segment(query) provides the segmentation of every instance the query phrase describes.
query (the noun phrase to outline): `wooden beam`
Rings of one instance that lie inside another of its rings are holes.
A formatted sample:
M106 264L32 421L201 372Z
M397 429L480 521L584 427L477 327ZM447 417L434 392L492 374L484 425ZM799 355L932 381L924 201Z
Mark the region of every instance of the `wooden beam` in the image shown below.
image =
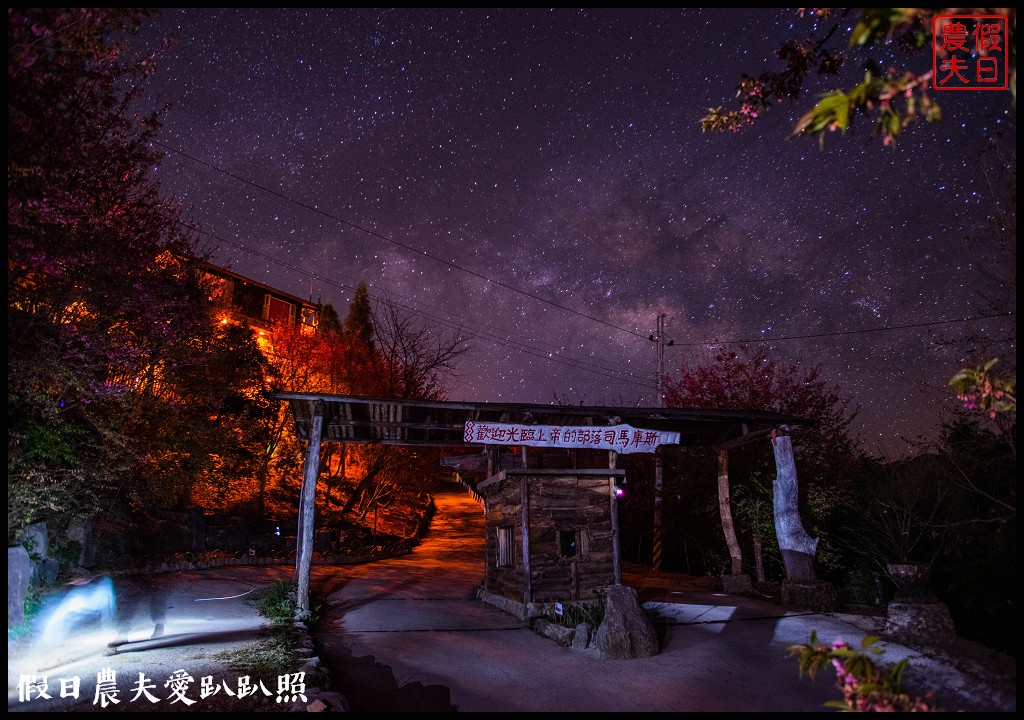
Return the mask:
M721 449L729 450L741 446L758 439L770 436L774 428L768 428L751 432L746 432L741 436L722 443L718 446Z

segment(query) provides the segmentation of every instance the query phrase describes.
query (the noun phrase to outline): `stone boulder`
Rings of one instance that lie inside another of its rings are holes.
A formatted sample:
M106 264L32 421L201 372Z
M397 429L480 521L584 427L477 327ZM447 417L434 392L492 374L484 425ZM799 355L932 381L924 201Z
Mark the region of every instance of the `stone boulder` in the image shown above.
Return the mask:
M576 627L575 631L572 637L571 647L576 650L585 650L590 644L592 632L590 624L586 623L579 623Z
M28 552L31 559L36 562L44 560L48 557L48 535L47 524L44 522L37 522L27 526L22 532L18 539L19 544L23 545Z
M604 618L596 633L595 640L602 657L627 659L653 656L660 651L656 630L649 616L639 603L635 589L615 584L605 589L605 611Z
M723 591L728 594L742 594L752 591L752 582L750 576L745 574L724 574L722 577Z
M88 519L75 519L71 524L68 530L68 539L79 544L80 548L79 555L76 559L76 564L84 568L90 569L96 566L96 547L92 521Z
M939 646L951 642L957 637L955 626L947 606L936 599L932 602L889 602L887 609L887 617L885 629L885 636L894 640L913 645Z
M805 582L786 579L782 583L781 589L783 607L808 610L815 612L835 612L838 607L838 593L834 585L828 581L820 580Z
M8 548L8 628L19 626L25 619L24 610L29 584L33 569L33 564L26 549L22 545Z

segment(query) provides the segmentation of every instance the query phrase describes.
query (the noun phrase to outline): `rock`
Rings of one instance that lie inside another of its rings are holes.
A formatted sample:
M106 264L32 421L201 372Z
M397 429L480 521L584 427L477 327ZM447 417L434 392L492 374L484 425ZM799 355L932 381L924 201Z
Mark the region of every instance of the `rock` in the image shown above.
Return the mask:
M723 592L731 594L741 594L752 590L752 582L750 576L745 574L726 574L722 576L723 588Z
M828 581L820 580L804 582L786 579L781 584L783 607L810 610L816 612L835 612L838 606L838 594L834 585Z
M37 562L44 560L48 557L48 534L46 522L37 522L27 526L18 537L18 542L27 549L31 558Z
M306 692L306 700L299 699L291 707L292 712L350 712L350 706L346 698L339 693L315 688Z
M55 558L47 558L34 564L34 578L45 585L55 585L61 569L61 562Z
M91 520L85 519L76 519L70 524L67 535L69 539L78 543L81 548L76 564L84 568L93 568L96 563L96 556L95 537Z
M319 695L318 699L326 703L326 710L330 712L350 712L350 706L346 698L342 695L336 692L323 692Z
M580 623L577 626L573 635L571 646L573 649L582 650L587 648L591 639L591 626L587 623Z
M886 636L901 641L917 644L929 643L939 645L956 638L956 630L948 608L945 604L936 600L932 602L892 602L888 605L885 632Z
M561 645L565 646L571 643L575 630L572 628L545 621L544 623L538 625L538 631L544 636L555 640Z
M24 608L28 590L29 582L32 572L32 564L27 551L22 545L8 548L8 628L16 627L24 621Z
M626 586L614 585L605 589L605 616L596 633L596 644L603 657L628 659L653 656L660 651L656 630L645 610L640 606L635 589Z

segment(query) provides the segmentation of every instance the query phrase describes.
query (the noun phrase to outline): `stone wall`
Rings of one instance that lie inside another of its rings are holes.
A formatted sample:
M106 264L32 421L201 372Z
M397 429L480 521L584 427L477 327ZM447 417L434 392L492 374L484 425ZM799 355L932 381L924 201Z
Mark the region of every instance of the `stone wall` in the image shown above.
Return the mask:
M889 602L885 631L887 637L913 645L937 645L956 637L956 630L947 606L943 603L936 600L932 602Z

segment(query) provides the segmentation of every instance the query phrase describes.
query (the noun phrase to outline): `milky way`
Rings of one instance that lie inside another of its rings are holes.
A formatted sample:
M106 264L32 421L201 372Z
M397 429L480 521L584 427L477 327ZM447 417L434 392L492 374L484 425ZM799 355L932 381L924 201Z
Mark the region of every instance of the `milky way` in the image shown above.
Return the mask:
M797 102L778 105L757 124L738 133L703 134L699 122L707 108L731 103L740 75L782 69L773 53L782 41L807 34L812 24L789 10L233 10L173 9L147 19L139 40L148 47L169 32L179 37L147 85L146 102L171 102L156 148L167 155L156 172L166 193L188 206L216 263L294 294L333 304L343 316L358 282L366 282L374 299L389 298L443 333L460 334L470 349L447 396L451 400L656 405L657 346L648 339L665 313L666 371L705 360L725 343L747 340L785 361L821 366L824 376L863 407L856 431L869 450L893 450L899 436L913 437L936 428L942 410L953 406L944 383L970 359L968 346L944 343L974 333L996 336L1015 326L1015 318L936 323L984 315L976 286L977 251L997 200L981 172L978 154L994 131L1004 128L1015 153L1015 117L1005 92L942 93L943 123L916 126L886 149L861 117L846 135L830 134L822 152L815 139L787 137L818 93L854 84L862 70L853 64L843 79L814 79ZM930 55L914 61L930 69Z

